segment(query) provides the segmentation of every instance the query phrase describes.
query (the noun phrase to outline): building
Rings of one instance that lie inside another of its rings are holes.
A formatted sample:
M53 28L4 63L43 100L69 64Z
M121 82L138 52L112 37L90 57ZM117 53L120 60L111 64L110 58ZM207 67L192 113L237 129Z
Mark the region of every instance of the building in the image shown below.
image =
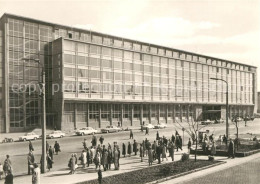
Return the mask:
M229 116L240 115L252 115L256 110L257 104L256 67L199 54L143 42L90 31L9 14L5 14L0 18L1 68L0 80L1 88L0 128L1 132L9 132L22 131L40 126L42 112L41 105L42 101L41 94L41 65L38 65L37 60L44 64L44 68L46 75L46 100L47 126L64 130L90 126L97 128L113 124L118 125L118 121L123 127L130 126L140 126L143 122L155 124L159 121L167 123L181 122L204 119L225 119L226 113L226 86L225 82L213 80L209 78L219 78L227 81L229 85Z

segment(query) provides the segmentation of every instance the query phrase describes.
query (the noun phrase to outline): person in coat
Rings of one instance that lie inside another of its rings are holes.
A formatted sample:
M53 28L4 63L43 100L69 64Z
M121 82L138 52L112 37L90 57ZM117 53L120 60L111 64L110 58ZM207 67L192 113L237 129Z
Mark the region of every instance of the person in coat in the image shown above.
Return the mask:
M126 152L126 147L124 143L122 145L122 154L125 158Z
M103 145L104 139L104 138L101 134L101 137L99 139L101 145Z
M158 145L156 149L156 153L158 161L158 164L162 163L161 162L161 157L162 149L162 145Z
M29 152L32 151L34 151L34 149L31 141L29 139Z
M91 144L92 142L92 146L95 147L97 144L97 139L95 135L93 133Z
M148 153L148 158L149 166L151 166L153 162L153 152L151 148L149 148Z
M9 156L10 155L6 155L6 158L3 165L3 169L6 177L8 173L10 171L11 173L12 169L12 163Z
M81 161L83 168L86 168L87 158L87 154L85 150L83 150L81 156Z
M152 146L153 154L153 159L156 160L157 159L156 152L157 146L157 142L155 140Z
M168 145L169 153L169 154L171 158L173 162L174 160L174 151L175 147L173 142L169 142L169 147Z
M111 169L111 165L113 162L113 153L111 147L108 147L108 155L107 159L108 163L108 169L110 170Z
M162 160L163 162L165 157L166 159L167 160L168 160L166 154L166 149L167 149L165 144L163 144L162 147Z
M60 146L58 142L56 140L54 146L54 150L57 156L58 154L58 152L62 151L60 150Z
M76 169L76 159L74 155L75 154L72 154L69 162L70 170L69 174L74 174Z
M31 150L28 154L27 158L28 164L28 175L32 174L31 173L31 170L33 174L32 168L33 170L33 166L35 159L32 151Z
M133 139L133 132L131 128L130 131L130 139Z
M141 162L143 162L144 153L143 146L144 145L140 144L140 152Z
M33 166L34 167L32 177L32 184L40 184L40 177L41 173L40 168L39 168L37 163L34 163Z
M191 141L189 137L188 146L188 151L190 154L191 145Z
M94 162L96 166L96 169L100 166L101 162L101 153L98 151L97 150L94 160Z
M171 141L174 143L175 143L175 137L172 133Z
M232 139L230 139L230 142L228 148L228 158L232 157L233 159L235 156L234 147L234 143Z
M137 149L138 144L137 144L136 140L134 140L133 147L133 151L135 154L136 156L137 154L137 153L138 147Z
M49 172L52 167L53 163L53 159L51 159L51 155L50 157L49 152L46 157L47 165L48 171L49 169Z
M87 167L89 167L89 165L91 162L91 152L89 148L86 149L87 159Z
M114 148L114 164L115 170L118 170L119 168L119 153L117 148Z
M108 168L108 152L106 148L105 148L102 155L102 163L104 171L106 171Z
M49 155L51 159L52 161L53 159L54 150L53 149L50 145L49 149L48 153L49 151Z
M146 129L145 135L149 135L149 128L147 126Z
M129 141L128 146L127 152L130 157L132 152L132 147Z
M157 130L156 136L156 140L159 140L160 139L159 132Z
M13 175L10 169L9 171L8 169L7 174L5 178L5 184L13 184Z

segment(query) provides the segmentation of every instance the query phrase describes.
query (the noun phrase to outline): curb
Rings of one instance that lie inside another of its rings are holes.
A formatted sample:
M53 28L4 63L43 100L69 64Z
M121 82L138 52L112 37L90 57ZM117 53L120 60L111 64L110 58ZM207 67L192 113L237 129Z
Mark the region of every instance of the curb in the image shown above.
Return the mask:
M192 170L182 173L172 176L171 176L157 180L152 182L146 183L147 184L154 184L163 182L169 180L179 177L189 174L203 170L213 167L226 163L225 161L221 161L223 162L216 163L211 165L196 169Z

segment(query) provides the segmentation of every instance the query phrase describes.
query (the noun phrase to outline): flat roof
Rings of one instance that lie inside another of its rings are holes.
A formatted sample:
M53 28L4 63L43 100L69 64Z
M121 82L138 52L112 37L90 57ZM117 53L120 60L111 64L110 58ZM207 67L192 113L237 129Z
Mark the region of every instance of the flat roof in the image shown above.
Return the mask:
M201 54L187 51L182 50L156 44L140 41L122 37L117 36L104 33L90 30L78 28L70 26L63 25L40 20L22 16L8 13L4 13L1 19L5 16L12 18L23 19L23 20L32 22L39 23L55 27L55 26L58 27L62 28L69 29L72 31L90 32L92 33L101 35L106 36L122 39L129 41L146 45L158 47L175 51L194 55L208 58L222 61L226 61L231 63L238 64L251 67L257 68L256 66L232 61L224 59L214 57Z

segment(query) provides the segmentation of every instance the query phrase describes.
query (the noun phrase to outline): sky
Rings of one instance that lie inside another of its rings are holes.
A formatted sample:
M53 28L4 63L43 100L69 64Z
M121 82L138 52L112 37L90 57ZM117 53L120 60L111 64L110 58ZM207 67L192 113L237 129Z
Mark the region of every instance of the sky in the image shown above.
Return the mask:
M5 13L10 13L74 27L89 29L100 32L161 45L220 58L246 64L253 65L258 67L258 91L260 91L260 0L37 0L0 0L0 17Z

